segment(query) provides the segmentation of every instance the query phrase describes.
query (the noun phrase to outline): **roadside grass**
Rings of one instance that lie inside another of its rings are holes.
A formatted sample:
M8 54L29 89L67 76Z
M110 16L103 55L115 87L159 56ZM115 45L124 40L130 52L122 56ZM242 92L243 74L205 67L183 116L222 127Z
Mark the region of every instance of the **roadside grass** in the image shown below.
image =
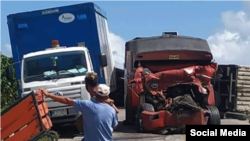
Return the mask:
M50 137L46 137L46 136L36 141L54 141L55 139L56 141L56 136L54 135L52 135L54 139L52 140L51 139Z
M7 108L3 107L1 108L1 112Z
M38 140L39 141L50 141L52 140L48 137L44 137Z
M60 134L59 136L58 132L56 137L55 133L51 133L53 134L49 134L50 135L52 136L46 136L45 135L41 138L38 140L36 141L55 141L59 139L60 138ZM53 139L50 138L53 137ZM48 135L48 133L46 134Z

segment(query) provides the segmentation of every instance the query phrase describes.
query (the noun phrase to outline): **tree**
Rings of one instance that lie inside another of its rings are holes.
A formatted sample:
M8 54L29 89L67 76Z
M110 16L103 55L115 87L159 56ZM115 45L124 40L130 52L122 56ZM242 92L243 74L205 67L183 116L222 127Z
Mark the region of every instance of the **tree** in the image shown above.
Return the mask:
M2 54L1 55L1 103L2 109L4 106L4 108L9 106L13 103L18 99L17 84L17 82L15 78L15 74L13 73L13 75L14 75L12 80L7 80L6 75L6 69L9 65L12 68L13 72L14 72L14 68L12 64L13 64L13 58L10 58Z

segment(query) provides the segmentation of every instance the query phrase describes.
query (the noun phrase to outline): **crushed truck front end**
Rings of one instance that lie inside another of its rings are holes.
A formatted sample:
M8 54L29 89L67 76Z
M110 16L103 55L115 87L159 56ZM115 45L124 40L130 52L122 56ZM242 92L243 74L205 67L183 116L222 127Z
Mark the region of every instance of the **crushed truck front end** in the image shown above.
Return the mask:
M197 124L201 125L208 124L220 124L220 116L216 107L215 94L211 83L211 79L217 70L217 63L212 61L213 57L209 47L206 41L201 39L170 34L163 34L163 36L143 38L137 38L126 43L126 65L125 76L127 76L125 81L126 97L125 106L126 104L126 120L130 123L134 121L139 132L146 131L154 131L158 130L165 131L173 128L178 129L188 124Z

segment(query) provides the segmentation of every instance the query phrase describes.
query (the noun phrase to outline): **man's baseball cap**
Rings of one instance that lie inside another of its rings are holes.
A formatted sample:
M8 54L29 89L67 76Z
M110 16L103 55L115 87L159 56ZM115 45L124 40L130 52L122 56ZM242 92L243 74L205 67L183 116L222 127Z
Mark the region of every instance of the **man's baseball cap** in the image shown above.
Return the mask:
M108 96L110 92L110 87L104 84L99 84L98 86L94 88L94 92L95 91L97 95L102 96Z

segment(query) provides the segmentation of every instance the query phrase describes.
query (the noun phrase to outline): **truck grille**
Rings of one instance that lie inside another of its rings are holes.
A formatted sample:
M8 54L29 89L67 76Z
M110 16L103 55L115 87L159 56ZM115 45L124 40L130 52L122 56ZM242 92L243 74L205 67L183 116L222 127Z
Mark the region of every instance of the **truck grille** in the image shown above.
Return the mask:
M64 95L63 96L73 99L81 99L81 87L77 86L79 87L62 88L50 89L48 89L48 93L49 92L53 94L56 92L60 92ZM53 108L57 107L55 108L63 107L67 106L67 105L59 103L60 102L56 102L53 100L48 98L45 100L48 104L49 108Z

